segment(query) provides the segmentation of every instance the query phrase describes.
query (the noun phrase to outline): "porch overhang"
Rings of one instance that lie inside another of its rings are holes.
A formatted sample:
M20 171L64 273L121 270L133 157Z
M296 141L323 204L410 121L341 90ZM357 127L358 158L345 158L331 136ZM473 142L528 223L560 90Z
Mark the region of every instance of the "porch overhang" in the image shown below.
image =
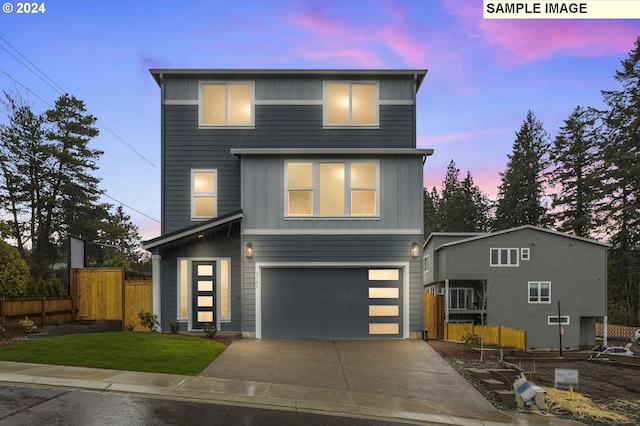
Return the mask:
M175 243L190 237L204 235L204 233L219 229L243 219L243 211L240 209L225 215L202 222L147 241L144 241L142 245L145 250L149 250L172 243Z

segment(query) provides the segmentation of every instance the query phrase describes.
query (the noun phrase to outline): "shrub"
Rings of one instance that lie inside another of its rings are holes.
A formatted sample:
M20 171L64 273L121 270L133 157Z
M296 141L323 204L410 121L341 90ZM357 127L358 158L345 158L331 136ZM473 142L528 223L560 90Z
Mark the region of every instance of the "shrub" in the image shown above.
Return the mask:
M176 334L179 332L180 328L180 324L178 320L173 320L169 322L170 333L171 332L172 334Z
M38 328L33 321L26 316L25 317L25 318L18 323L24 328L25 332L25 333L29 334L33 332L37 331Z
M158 315L153 314L149 312L139 311L138 316L141 321L141 325L145 328L149 329L152 332L156 332L159 327Z
M0 317L0 339L4 338L7 332L6 323L6 321L4 317Z
M17 249L11 246L4 241L0 241L0 294L5 295L21 295L25 293L28 284L31 280L30 274L28 266Z
M217 327L214 326L210 324L205 324L204 327L204 331L206 335L210 338L213 338L216 334L218 330Z
M480 336L474 333L465 333L462 338L463 342L473 351L478 351L482 348L481 347L482 340Z

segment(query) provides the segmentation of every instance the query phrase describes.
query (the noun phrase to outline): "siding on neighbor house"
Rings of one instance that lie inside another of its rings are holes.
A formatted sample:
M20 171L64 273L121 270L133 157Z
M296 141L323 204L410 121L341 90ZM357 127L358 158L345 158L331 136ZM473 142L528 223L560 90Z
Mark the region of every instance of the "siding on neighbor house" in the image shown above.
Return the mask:
M570 324L564 327L563 347L579 347L580 341L581 317L593 317L606 315L606 247L597 244L530 229L523 229L518 231L506 233L440 249L437 256L446 259L446 264L438 270L438 280L448 278L453 280L476 279L489 279L489 295L487 320L489 324L506 324L511 327L527 329L528 347L549 347L550 338L545 336L557 334L557 326L548 325L548 316L558 316L558 302L560 302L562 316L570 316ZM519 260L519 267L490 267L490 248L530 248L530 261ZM551 303L528 303L528 281L551 281Z
M288 157L243 155L242 160L242 179L244 183L242 198L244 214L244 233L254 230L297 230L304 231L341 230L345 232L361 230L417 230L422 234L422 187L414 184L421 181L423 168L421 156L404 156L390 155L381 157L357 156L322 156L322 159L333 158L340 160L359 159L368 159L379 160L380 168L380 209L378 218L364 218L360 217L346 218L285 218L285 205L284 168L285 160L310 158L317 159L319 157Z
M177 268L178 258L230 258L231 266L230 284L231 298L231 322L222 323L219 329L237 331L241 330L241 290L240 276L241 272L241 254L239 228L237 224L229 234L220 235L213 241L206 238L199 242L196 236L191 242L181 243L180 245L160 248L160 253L162 257L162 275L161 298L162 328L166 330L169 326L169 322L177 317L177 310L178 302L177 298L178 286ZM192 282L187 284L191 286Z
M421 241L422 235L360 235L356 238L349 235L250 235L244 237L243 244L252 243L254 250L253 259L244 259L242 296L244 313L243 320L243 331L255 331L256 323L256 262L271 262L304 264L319 263L341 264L409 263L409 330L414 331L421 331L423 327L423 306L421 276L421 260L411 258L410 251L412 243Z

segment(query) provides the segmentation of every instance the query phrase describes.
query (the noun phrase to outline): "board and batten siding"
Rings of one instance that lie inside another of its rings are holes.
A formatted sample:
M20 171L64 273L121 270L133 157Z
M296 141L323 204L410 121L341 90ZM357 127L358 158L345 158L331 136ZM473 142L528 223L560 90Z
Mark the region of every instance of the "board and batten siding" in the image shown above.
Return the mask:
M220 74L212 75L204 74L183 76L169 75L164 76L164 101L197 101L199 97L199 81L253 81L255 85L255 101L323 101L323 81L379 81L379 100L384 101L413 101L414 82L411 76L400 77L350 74L346 75L335 74L329 75L325 74L293 76L268 76L256 74Z
M366 267L367 264L388 264L409 263L409 331L421 331L423 326L423 313L421 271L421 258L414 259L409 255L412 243L421 241L422 235L360 235L356 238L352 235L254 235L244 236L243 245L250 242L253 246L254 254L252 259L244 259L242 299L243 303L243 331L255 331L256 323L256 262L262 262L294 264L300 267L321 263L333 267L349 266L355 264Z
M418 184L422 178L422 160L420 156L396 156L392 155L379 157L323 156L322 160L372 160L379 161L380 185L380 210L377 218L357 217L325 218L319 217L285 217L285 160L317 160L319 157L287 157L242 155L242 177L244 184L242 198L242 205L244 213L244 233L254 230L380 230L417 230L422 233L422 187Z

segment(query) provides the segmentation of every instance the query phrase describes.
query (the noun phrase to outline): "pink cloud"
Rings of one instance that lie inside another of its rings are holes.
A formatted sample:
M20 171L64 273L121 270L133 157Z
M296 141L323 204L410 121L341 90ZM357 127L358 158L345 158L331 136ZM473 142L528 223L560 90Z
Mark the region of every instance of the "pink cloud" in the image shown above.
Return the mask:
M394 9L394 14L383 13L373 20L360 19L356 20L329 9L331 3L316 3L313 7L309 7L286 18L286 24L292 27L303 35L294 42L299 48L298 54L308 58L318 58L324 61L334 59L354 64L354 66L379 67L389 66L388 61L381 57L380 46L407 65L421 68L425 66L427 51L420 31L413 31L407 13L401 9ZM305 37L306 33L311 39Z
M516 66L561 55L571 55L581 57L595 57L625 54L633 49L633 45L640 32L640 27L635 21L613 20L499 20L483 19L481 2L443 2L443 7L458 18L463 26L462 31L477 44L477 39L483 39L487 44L487 49L496 60L508 66Z

